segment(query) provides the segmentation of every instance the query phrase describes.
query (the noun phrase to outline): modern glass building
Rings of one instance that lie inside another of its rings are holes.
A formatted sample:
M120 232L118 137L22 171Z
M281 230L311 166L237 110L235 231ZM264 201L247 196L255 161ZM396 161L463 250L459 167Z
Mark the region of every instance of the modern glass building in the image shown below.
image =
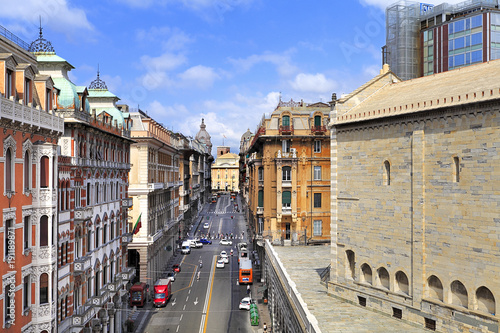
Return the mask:
M386 9L387 35L384 50L384 63L388 63L393 71L403 80L429 75L500 58L500 13L498 0L470 0L454 5L445 3L436 6L415 2L401 1L390 6ZM400 33L405 32L412 31L411 35ZM403 36L403 38L393 38L396 36ZM415 29L417 23L419 27Z

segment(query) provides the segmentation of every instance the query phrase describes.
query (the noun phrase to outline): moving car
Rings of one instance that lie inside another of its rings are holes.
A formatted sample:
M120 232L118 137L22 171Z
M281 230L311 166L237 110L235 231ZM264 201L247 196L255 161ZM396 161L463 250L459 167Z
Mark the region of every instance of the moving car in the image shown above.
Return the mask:
M250 297L246 297L242 299L239 304L239 309L250 310L250 305L252 302Z
M175 274L174 272L171 272L167 273L167 279L170 279L173 283L175 280Z
M173 282L169 279L159 279L154 285L154 305L155 307L166 306L166 304L170 298L171 296L172 291L171 282Z
M224 268L225 265L223 260L221 259L219 259L216 264L216 268Z
M189 254L190 252L190 242L186 241L185 240L182 244L181 249L181 253L184 254Z
M179 273L181 271L181 267L177 264L174 264L172 267L173 271L177 273Z
M229 259L226 251L221 251L220 255L220 259L223 260L224 263L229 263Z
M232 241L231 240L223 239L221 239L219 244L222 245L232 245Z
M197 240L195 241L196 247L197 248L201 248L203 247L203 243L201 241Z
M208 222L204 223L204 226L202 226L206 229L208 229L210 226Z
M203 244L207 244L211 245L212 243L212 241L205 238L201 238L199 241Z

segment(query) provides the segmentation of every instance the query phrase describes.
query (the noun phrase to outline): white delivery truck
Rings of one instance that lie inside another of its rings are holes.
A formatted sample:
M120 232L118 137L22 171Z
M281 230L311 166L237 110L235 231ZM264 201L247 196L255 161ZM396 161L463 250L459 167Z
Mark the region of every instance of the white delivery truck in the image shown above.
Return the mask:
M184 241L181 246L181 253L184 254L190 254L190 242L188 241Z

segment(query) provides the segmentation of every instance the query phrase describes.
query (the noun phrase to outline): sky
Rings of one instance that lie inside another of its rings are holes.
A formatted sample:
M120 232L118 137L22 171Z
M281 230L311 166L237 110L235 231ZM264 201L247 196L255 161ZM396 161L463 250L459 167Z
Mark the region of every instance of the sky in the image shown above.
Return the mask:
M381 67L381 48L385 43L385 9L393 0L155 0L1 0L0 25L30 44L38 37L41 17L44 38L50 41L57 54L75 67L70 73L70 78L75 85L88 86L96 78L98 69L109 90L120 98L120 102L142 110L170 130L194 137L203 117L212 141L214 156L216 146L230 146L231 152L238 153L241 136L248 129L254 133L264 114L270 114L276 107L280 98L284 101L329 102L334 91L338 95L351 92L378 74ZM436 5L444 1L425 1ZM460 1L447 0L451 4Z

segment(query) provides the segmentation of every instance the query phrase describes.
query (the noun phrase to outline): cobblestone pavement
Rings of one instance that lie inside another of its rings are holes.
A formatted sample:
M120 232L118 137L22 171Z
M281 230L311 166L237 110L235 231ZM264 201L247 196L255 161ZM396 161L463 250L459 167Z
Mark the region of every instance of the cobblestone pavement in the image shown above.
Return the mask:
M329 246L292 246L288 247L276 246L274 248L278 254L280 260L296 286L302 298L307 305L310 312L317 318L320 329L324 333L332 332L373 333L401 332L416 333L428 332L427 330L413 326L391 317L379 314L367 309L348 303L327 295L327 288L320 283L320 274L330 263L329 259L331 255Z

